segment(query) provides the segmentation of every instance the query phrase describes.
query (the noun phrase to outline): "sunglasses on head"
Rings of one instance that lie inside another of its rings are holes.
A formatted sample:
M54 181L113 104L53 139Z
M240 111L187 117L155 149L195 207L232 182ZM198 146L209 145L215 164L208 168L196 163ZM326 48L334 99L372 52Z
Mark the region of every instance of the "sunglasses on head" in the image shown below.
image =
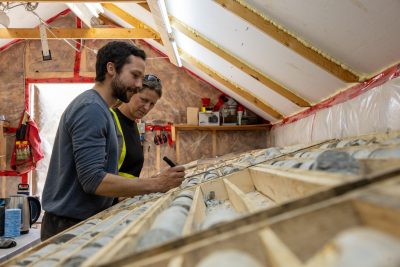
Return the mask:
M160 80L157 76L149 74L147 75L145 75L144 78L144 82L158 82L159 84Z

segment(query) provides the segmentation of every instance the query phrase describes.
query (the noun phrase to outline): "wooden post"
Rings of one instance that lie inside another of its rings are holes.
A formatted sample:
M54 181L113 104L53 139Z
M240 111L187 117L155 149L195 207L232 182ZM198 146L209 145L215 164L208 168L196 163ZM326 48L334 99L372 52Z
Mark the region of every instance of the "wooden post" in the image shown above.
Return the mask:
M6 140L4 136L4 132L3 128L5 125L4 126L4 121L0 121L0 170L4 170L6 167ZM4 198L6 197L6 181L7 177L3 176L1 178L1 197Z
M157 172L160 172L161 166L161 152L160 145L156 145L156 168ZM160 135L160 130L158 130L157 132L156 130L156 135Z
M215 157L217 156L217 140L216 131L214 128L212 131L212 156Z
M176 150L176 160L179 165L180 163L180 144L179 131L177 130L175 130L176 148L175 146Z

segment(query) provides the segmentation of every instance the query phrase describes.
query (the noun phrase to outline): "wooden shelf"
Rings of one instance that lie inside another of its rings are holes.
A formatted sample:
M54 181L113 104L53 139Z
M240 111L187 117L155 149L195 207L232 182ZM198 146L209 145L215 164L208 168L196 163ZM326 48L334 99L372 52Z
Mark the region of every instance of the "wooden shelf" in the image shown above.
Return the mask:
M179 131L212 131L212 155L214 158L217 154L217 131L267 131L270 124L245 125L239 125L207 126L199 126L193 125L180 124L172 126L172 138L176 143L176 158L179 163L180 161L180 142Z
M206 131L239 131L258 130L267 130L270 125L268 124L247 125L232 125L212 126L198 126L194 125L178 124L179 125L174 125L175 130L178 131L189 131L193 130Z

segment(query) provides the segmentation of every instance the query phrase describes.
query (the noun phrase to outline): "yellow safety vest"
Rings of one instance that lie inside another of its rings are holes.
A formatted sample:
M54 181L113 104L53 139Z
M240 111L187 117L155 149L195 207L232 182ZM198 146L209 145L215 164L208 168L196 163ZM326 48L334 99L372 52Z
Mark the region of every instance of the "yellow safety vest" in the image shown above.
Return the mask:
M110 109L115 119L116 124L118 129L122 136L122 147L121 152L118 163L118 170L120 169L124 161L126 154L126 148L124 136L120 122L118 116L114 110L112 109ZM136 176L132 175L128 173L120 172L118 172L119 175L124 177L133 178L139 178Z

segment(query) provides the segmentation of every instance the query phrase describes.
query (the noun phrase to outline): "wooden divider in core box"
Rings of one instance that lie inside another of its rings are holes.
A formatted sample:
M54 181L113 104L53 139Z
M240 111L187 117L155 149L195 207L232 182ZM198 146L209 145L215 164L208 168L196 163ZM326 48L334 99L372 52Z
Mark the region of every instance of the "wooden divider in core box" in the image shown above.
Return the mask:
M372 246L372 253L387 255L392 259L399 261L398 250L400 246L400 205L400 174L389 179L347 193L343 195L305 206L301 208L273 216L266 220L259 220L253 223L241 224L226 231L214 230L215 234L202 239L192 240L181 246L174 245L173 249L160 251L152 256L136 255L117 261L109 262L106 266L129 266L134 267L149 266L156 267L160 266L177 267L195 266L213 253L220 253L226 250L232 250L252 258L262 266L277 267L332 267L339 260L351 261L345 266L358 266L360 259L357 247L375 244L375 236L370 237L370 232L390 241L391 247L379 246ZM370 254L363 254L363 259L369 259ZM359 244L348 242L349 238ZM359 235L360 231L364 234Z

